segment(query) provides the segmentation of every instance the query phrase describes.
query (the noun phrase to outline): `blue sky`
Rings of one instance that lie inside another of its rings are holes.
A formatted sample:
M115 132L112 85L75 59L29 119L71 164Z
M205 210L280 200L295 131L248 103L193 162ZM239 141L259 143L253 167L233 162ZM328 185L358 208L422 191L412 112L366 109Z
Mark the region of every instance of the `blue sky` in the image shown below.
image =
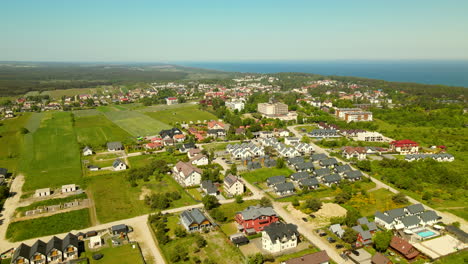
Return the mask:
M270 1L258 0L215 1L193 0L162 1L74 0L16 0L12 1L2 0L0 4L0 60L59 61L130 61L153 62L198 61L250 61L273 60L336 60L347 59L372 60L429 59L434 60L468 59L468 0L438 0L398 0L390 1L368 0L306 0Z

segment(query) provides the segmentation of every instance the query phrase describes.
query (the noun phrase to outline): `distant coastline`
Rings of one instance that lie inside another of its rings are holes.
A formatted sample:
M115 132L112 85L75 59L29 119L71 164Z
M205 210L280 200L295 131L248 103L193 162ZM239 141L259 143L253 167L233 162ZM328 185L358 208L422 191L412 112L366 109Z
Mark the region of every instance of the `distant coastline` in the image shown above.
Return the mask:
M234 72L268 73L285 72L300 72L327 75L352 76L400 82L411 82L429 84L438 84L442 85L468 87L468 61L338 61L306 62L302 61L276 62L177 62L178 65L201 68Z

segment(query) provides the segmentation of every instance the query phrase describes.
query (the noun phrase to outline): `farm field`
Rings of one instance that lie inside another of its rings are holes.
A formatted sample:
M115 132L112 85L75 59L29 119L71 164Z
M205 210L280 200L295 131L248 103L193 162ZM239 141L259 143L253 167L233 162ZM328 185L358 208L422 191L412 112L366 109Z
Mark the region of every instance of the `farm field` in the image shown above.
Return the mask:
M64 96L73 96L81 94L94 94L105 89L102 87L98 87L94 88L79 88L65 89L61 89L46 91L42 92L41 95L48 95L53 98L55 99L59 99L63 97Z
M20 131L21 127L26 127L26 124L31 116L30 112L12 119L9 119L1 121L0 132L0 167L8 169L10 173L16 172L19 160L21 148L17 147L22 145L23 140L23 136Z
M188 123L191 121L195 123L198 121L204 122L204 120L208 121L209 120L217 120L218 118L214 115L208 112L201 110L199 110L197 105L190 104L183 107L164 109L158 111L148 112L144 113L154 119L164 123L173 125L177 123Z
M156 135L159 131L163 129L167 129L172 128L167 124L162 122L154 119L142 113L136 111L126 110L119 110L115 108L107 107L103 107L98 109L103 112L107 118L126 131L130 134L134 136L141 136Z
M73 114L75 118L80 117L85 117L89 116L102 115L102 112L97 110L98 109L86 109L82 110L76 110L72 111Z
M82 177L81 176L80 151L73 128L71 113L67 112L48 112L40 114L42 116L34 115L28 123L31 128L30 133L24 136L23 152L23 157L20 163L20 171L25 173L25 183L23 187L23 191L31 191L39 188L52 187L57 187L66 184L81 184ZM40 116L40 126L36 129Z
M208 151L209 152L213 150L214 151L223 151L225 150L227 145L230 144L236 144L236 142L224 142L220 143L211 143L203 144L202 148Z
M262 182L266 181L266 179L273 176L277 176L282 175L288 177L294 172L289 168L285 167L280 169L276 168L263 168L259 169L249 172L244 173L240 176L246 180L251 183L258 182Z
M82 145L90 146L94 149L104 149L107 142L118 141L124 141L129 139L133 136L109 120L103 115L94 115L92 116L75 117L75 122L74 124L78 142Z
M77 230L89 227L90 226L89 209L83 209L64 213L56 214L51 216L18 222L14 222L9 225L6 234L6 238L12 241L20 241L32 238L67 232L73 230Z
M167 152L161 152L161 153L146 155L142 155L138 156L128 157L129 162L131 167L134 168L142 167L151 163L152 161L157 160L163 160L167 162L167 164L175 164L180 160L184 161L188 161L188 159L187 154L183 153L178 154L176 153L171 154Z
M139 200L141 186L135 187L131 187L130 183L125 178L125 173L114 173L96 176L87 179L89 179L87 190L93 194L97 217L101 223L104 223L132 217L144 214L150 212L150 208L144 204L144 200Z
M122 264L144 264L139 248L132 248L132 244L128 244L119 246L112 246L111 241L109 240L105 242L109 245L109 247L103 248L97 251L86 251L81 254L80 257L87 257L90 264L98 263L101 264L113 264L117 263ZM100 253L104 255L103 259L97 260L93 260L92 255L96 253Z

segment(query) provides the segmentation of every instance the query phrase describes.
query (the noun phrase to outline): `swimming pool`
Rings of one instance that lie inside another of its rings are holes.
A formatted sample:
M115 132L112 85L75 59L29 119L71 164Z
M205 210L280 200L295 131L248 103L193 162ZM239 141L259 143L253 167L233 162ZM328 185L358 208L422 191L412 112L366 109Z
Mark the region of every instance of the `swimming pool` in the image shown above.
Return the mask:
M436 235L435 234L435 233L431 231L426 231L417 233L420 237L424 238L432 236Z

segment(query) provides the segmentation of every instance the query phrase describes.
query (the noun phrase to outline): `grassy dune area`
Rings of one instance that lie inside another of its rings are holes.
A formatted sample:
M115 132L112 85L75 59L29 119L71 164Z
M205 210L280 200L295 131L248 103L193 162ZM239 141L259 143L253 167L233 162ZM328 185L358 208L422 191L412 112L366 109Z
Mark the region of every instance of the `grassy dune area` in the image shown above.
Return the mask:
M52 187L56 187L69 183L81 184L81 175L80 152L72 122L71 113L65 112L47 112L40 115L34 115L28 123L31 132L24 137L24 142L23 157L20 164L20 170L25 173L26 181L22 190L31 191L39 188ZM40 124L36 131L37 124Z

